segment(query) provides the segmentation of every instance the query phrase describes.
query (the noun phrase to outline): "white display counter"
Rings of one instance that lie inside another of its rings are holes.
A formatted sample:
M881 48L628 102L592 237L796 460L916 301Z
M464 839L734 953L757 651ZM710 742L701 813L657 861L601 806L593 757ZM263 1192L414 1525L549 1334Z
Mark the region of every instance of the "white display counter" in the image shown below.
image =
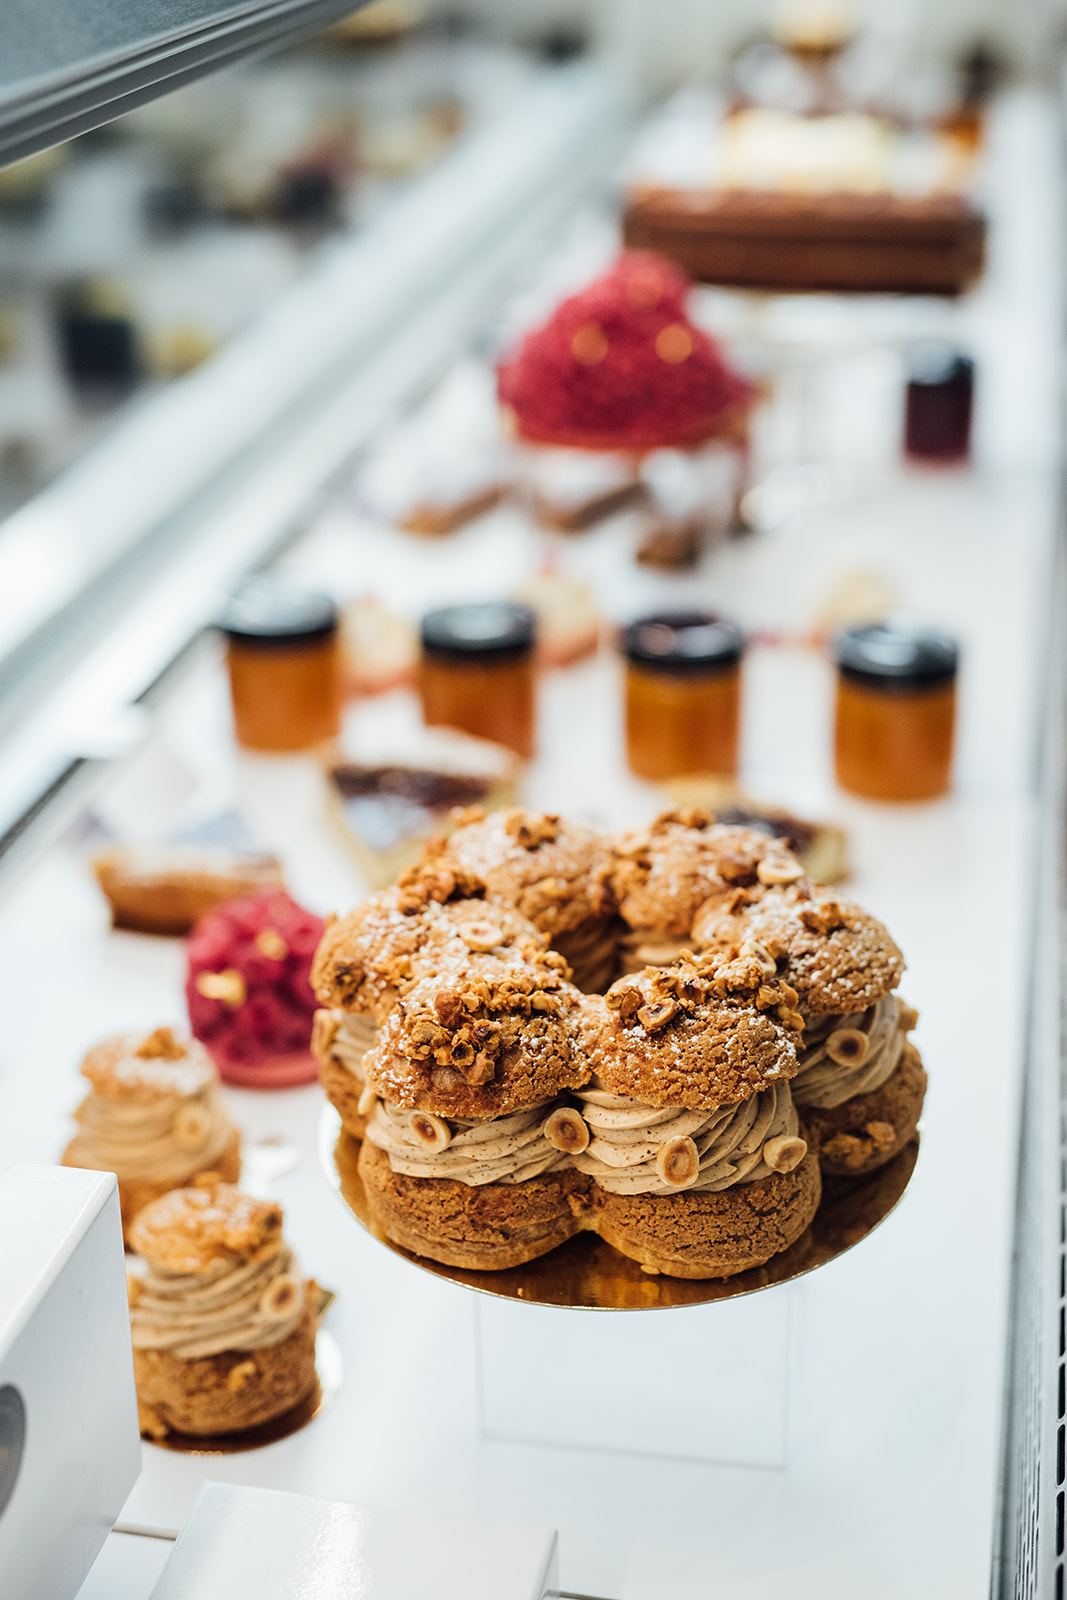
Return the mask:
M996 229L991 270L981 290L961 308L735 302L778 366L806 376L780 383L781 407L834 403L845 418L871 360L935 318L975 346L980 366L980 445L973 469L934 473L896 467L892 431L857 466L847 431L826 423L814 478L798 446L786 464L775 526L715 553L692 579L651 578L631 565L625 517L556 549L563 566L593 578L609 617L680 594L710 601L768 639L751 650L745 670L743 782L756 794L847 827L854 873L848 891L887 923L909 960L903 993L921 1012L917 1036L931 1077L918 1168L899 1209L859 1247L805 1279L733 1305L621 1315L496 1305L414 1269L363 1233L329 1188L315 1154L321 1091L226 1092L250 1148L249 1175L286 1207L288 1233L308 1270L337 1293L328 1326L345 1353L346 1381L334 1406L302 1433L252 1454L188 1457L144 1445L144 1471L123 1515L130 1522L177 1529L207 1478L450 1516L534 1522L559 1528L562 1590L618 1600L775 1600L786 1589L800 1600L944 1600L989 1592L998 1484L1019 1104L1026 1033L1036 795L1033 772L1060 488L1054 438L1059 301L1053 116L1025 96L1002 107L991 174ZM56 1160L66 1140L83 1051L101 1035L183 1020L181 944L111 931L75 831L39 858L0 902L6 1025L0 1048L0 1159ZM960 635L964 659L956 789L944 802L897 808L852 801L833 790L830 769L831 670L802 640L831 581L855 568L880 573L901 603ZM294 894L321 911L350 906L361 884L324 816L322 785L311 761L229 757L224 679L207 649L159 704L152 743L100 806L117 816L121 792L175 796L182 782L239 806L262 841L280 849ZM618 666L606 655L544 679L541 755L528 780L529 801L616 825L652 816L658 796L622 769ZM538 549L518 511L501 509L455 539L453 579L413 541L374 530L343 496L315 517L286 567L352 587L371 568L416 612L477 567L487 589ZM142 1600L157 1555L114 1535L83 1600ZM531 1429L533 1398L562 1405L563 1423ZM841 333L832 371L818 352L817 319ZM500 1351L513 1330L520 1357L505 1374ZM744 1386L751 1388L751 1438L744 1439Z

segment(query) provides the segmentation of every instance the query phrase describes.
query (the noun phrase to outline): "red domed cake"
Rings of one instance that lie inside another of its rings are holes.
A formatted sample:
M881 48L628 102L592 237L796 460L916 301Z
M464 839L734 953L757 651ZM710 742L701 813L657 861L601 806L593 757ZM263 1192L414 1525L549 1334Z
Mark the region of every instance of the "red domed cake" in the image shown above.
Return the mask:
M197 923L189 939L186 993L192 1032L208 1049L225 1081L255 1087L280 1087L314 1080L318 1066L310 1051L312 1019L317 1003L309 982L310 965L325 928L324 921L296 904L284 892L272 891L253 897L229 901L208 913Z
M738 434L754 394L750 384L728 366L715 341L688 319L684 306L691 282L669 262L646 252L625 252L606 275L562 302L548 321L528 335L498 369L498 396L514 417L517 434L530 443L638 453L666 447L683 447Z

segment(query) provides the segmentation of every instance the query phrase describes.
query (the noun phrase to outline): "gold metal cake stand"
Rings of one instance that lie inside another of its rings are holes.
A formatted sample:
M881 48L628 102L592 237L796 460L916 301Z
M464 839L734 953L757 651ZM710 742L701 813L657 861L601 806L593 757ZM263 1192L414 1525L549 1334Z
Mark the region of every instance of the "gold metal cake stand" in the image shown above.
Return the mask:
M416 1255L391 1241L373 1222L357 1167L360 1142L342 1129L338 1113L327 1104L320 1123L320 1155L325 1174L349 1210L369 1234L395 1254L431 1274L485 1294L542 1305L603 1310L649 1310L693 1306L740 1297L798 1278L833 1260L860 1242L890 1214L904 1193L915 1168L920 1143L916 1138L883 1168L865 1178L825 1178L822 1201L812 1225L796 1243L763 1266L727 1279L688 1280L648 1274L593 1233L583 1233L525 1266L499 1271L477 1271L445 1265Z

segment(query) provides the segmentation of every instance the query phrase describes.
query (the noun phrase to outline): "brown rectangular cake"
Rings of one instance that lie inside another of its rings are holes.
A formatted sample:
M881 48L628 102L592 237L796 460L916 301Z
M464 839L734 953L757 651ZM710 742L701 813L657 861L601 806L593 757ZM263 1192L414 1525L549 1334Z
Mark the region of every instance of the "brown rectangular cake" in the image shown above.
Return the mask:
M808 290L924 293L958 296L980 276L985 259L985 220L962 194L936 193L912 197L888 193L795 193L732 189L697 189L650 186L632 189L624 211L624 241L629 247L653 250L677 262L698 280L723 285L791 291Z

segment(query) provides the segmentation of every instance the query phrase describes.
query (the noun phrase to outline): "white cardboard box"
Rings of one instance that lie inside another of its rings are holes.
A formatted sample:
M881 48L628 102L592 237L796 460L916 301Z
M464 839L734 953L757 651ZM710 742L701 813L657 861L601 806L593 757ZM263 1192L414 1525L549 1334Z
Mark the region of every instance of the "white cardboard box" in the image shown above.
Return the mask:
M557 1537L554 1530L492 1523L479 1523L208 1481L201 1493L150 1600L235 1600L239 1595L261 1600L293 1600L296 1596L327 1600L541 1600L557 1591Z

